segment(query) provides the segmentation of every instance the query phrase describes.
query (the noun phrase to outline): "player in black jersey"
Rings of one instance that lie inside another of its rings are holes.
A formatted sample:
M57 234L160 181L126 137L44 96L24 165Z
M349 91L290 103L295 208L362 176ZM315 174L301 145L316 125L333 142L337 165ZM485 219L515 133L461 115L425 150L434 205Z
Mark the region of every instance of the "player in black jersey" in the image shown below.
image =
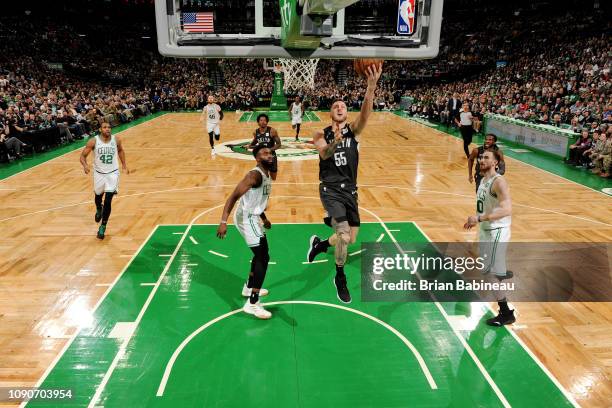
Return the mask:
M319 176L320 182L319 191L321 200L325 210L331 219L331 225L335 233L323 242L316 235L311 237L307 258L308 262L312 262L319 253L324 252L331 246L335 246L336 275L334 280L339 300L345 303L351 303L351 297L347 286L344 268L347 257L347 251L348 245L355 242L360 224L360 220L358 208L357 181L359 154L359 136L365 127L373 106L373 100L377 82L382 72L382 65L367 67L367 87L360 113L353 122L347 123L347 106L343 100L337 100L333 102L330 113L332 124L324 129L316 132L313 138L313 142L319 153Z
M501 157L501 159L498 164L497 173L501 175L505 174L505 163L503 153L499 148L497 144L497 135L491 133L487 134L483 145L473 149L468 159L469 182L472 183L475 179L476 183L476 192L478 189L483 176L481 174L480 165L480 161L484 152L487 151L498 151ZM473 174L472 170L474 161L476 161L476 165L474 170L475 176Z
M248 147L251 149L258 145L263 145L263 146L271 149L273 154L273 165L269 170L272 180L276 180L278 168L278 164L276 152L281 146L281 141L276 129L268 126L269 118L267 114L262 113L257 116L258 127L253 134L253 140Z

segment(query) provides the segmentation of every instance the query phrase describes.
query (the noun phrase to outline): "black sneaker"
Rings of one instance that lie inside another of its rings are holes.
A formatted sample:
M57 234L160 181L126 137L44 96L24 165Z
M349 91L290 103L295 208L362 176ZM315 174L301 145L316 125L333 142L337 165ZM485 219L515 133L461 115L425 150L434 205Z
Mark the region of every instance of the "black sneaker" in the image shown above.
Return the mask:
M499 327L500 327L504 325L515 323L516 319L514 315L514 310L511 310L509 313L505 314L499 313L496 317L492 318L486 320L486 324L490 326Z
M101 207L98 209L96 209L95 217L95 221L96 223L100 222L100 221L102 217L103 208Z
M310 239L310 244L309 249L307 253L307 260L309 263L313 262L316 256L322 252L324 252L322 250L318 248L318 244L322 241L315 235L313 235Z
M98 230L97 237L98 239L103 240L105 236L105 233L106 225L100 225Z
M348 288L347 289L346 275L337 275L334 279L334 284L336 287L337 292L337 296L340 301L344 303L351 303L351 297Z

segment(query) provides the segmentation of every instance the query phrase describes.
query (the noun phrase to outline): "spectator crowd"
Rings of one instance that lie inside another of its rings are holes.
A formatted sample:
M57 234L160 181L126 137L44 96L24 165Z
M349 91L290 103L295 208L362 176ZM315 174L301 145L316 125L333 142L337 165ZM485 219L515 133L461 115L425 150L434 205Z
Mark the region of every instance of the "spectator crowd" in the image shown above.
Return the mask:
M576 10L571 13L560 10L510 12L510 8L487 8L486 1L479 12L488 19L476 19L472 9L451 8L444 20L440 55L431 61L387 61L375 98L375 108L398 110L404 96L411 101L408 114L452 126L465 101L472 113L476 132L485 114L494 113L525 121L567 128L582 134L586 131L589 141L572 148L571 162L577 165L591 165L605 176L609 176L609 161L604 161L612 134L612 108L610 22L603 10ZM105 20L95 25L96 35L82 34L70 23L53 18L9 16L0 18L0 160L13 160L30 151L41 151L96 133L102 120L117 125L160 110L202 109L211 93L224 110L244 110L268 106L273 90L273 72L264 68L263 60L189 60L160 57L154 46ZM310 109L328 109L333 100L341 96L351 109L360 109L366 81L354 74L351 61L320 60L315 76L316 88L297 90Z

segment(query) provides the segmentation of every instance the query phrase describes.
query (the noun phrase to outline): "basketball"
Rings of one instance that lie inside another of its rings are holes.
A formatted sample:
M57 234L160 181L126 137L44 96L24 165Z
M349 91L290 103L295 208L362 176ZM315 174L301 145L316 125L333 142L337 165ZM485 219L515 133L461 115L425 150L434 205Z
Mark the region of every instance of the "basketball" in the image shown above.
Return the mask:
M366 75L367 69L368 67L373 65L375 66L379 64L383 64L384 60L380 59L355 59L353 64L356 75L365 77Z

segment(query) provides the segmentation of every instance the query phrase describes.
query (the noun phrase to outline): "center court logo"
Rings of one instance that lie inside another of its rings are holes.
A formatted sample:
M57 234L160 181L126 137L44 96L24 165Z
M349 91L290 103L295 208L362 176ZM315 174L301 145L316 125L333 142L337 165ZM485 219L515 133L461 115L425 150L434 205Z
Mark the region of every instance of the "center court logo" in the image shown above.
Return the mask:
M290 161L313 160L319 157L318 153L311 140L307 141L297 141L293 138L281 138L281 148L276 151L279 161ZM244 160L253 160L252 151L246 148L251 143L252 139L241 139L226 142L214 146L218 156Z

